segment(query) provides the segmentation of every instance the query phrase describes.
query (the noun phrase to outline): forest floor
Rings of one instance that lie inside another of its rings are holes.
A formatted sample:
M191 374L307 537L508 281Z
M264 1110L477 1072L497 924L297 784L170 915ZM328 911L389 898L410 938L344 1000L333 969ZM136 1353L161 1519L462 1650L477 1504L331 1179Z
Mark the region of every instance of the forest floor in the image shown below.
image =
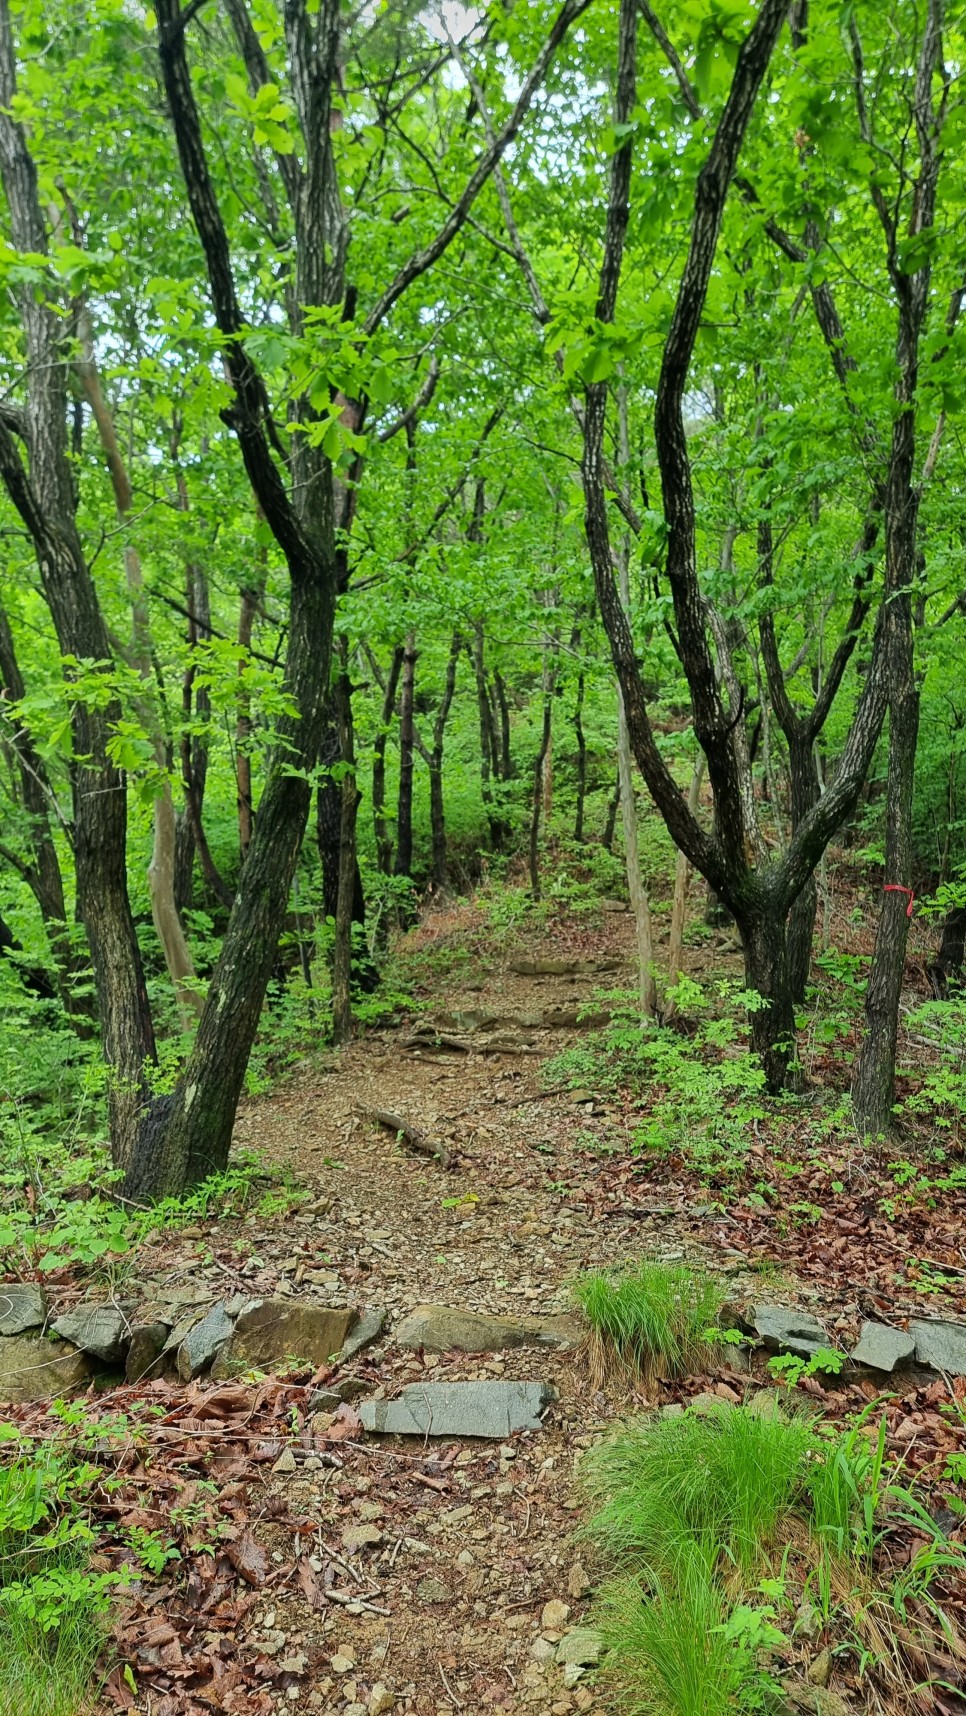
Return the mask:
M388 1312L386 1332L333 1380L389 1397L414 1379L518 1378L551 1384L557 1393L542 1430L502 1443L364 1436L350 1407L314 1437L306 1403L318 1376L292 1375L258 1386L157 1383L101 1397L101 1411L154 1413L119 1463L111 1507L126 1532L176 1525L183 1561L162 1567L123 1616L117 1638L130 1671L115 1670L104 1707L160 1716L270 1716L271 1711L484 1716L495 1710L604 1716L605 1696L590 1674L568 1686L553 1651L562 1634L586 1620L595 1577L591 1549L580 1538L579 1456L616 1418L646 1401L623 1387L594 1388L578 1350L522 1349L494 1355L416 1353L394 1343L399 1320L422 1302L508 1315L567 1312L579 1271L645 1257L698 1264L725 1278L735 1304L774 1300L824 1317L834 1345L848 1346L865 1314L899 1319L925 1310L910 1258L944 1269L925 1313L961 1315L966 1305L961 1192L936 1213L915 1202L882 1212L857 1162L827 1165L821 1195L814 1152L757 1138L761 1177L784 1177L780 1200L717 1196L682 1157L643 1166L626 1151L633 1116L624 1097L602 1098L546 1073L547 1060L586 1037L572 1019L602 990L628 981L632 926L628 915L560 915L550 927L494 942L472 907L434 913L410 936L406 957L427 1009L366 1033L341 1051L308 1058L269 1095L244 1102L235 1142L295 1179L302 1201L274 1216L207 1223L162 1238L136 1260L141 1282L210 1288L212 1295L302 1296ZM949 1420L947 1383L911 1375L889 1402L890 1439L928 1482L963 1436ZM710 1390L735 1401L769 1377L736 1359L661 1393L665 1403ZM444 1146L449 1165L415 1152L370 1116L388 1110ZM853 1380L829 1383L823 1403L844 1416L877 1395L875 1384ZM699 954L703 974L739 975L729 932ZM237 1528L230 1569L204 1547L226 1520ZM832 1202L836 1208L789 1226L781 1211ZM533 975L534 962L550 960L579 969Z

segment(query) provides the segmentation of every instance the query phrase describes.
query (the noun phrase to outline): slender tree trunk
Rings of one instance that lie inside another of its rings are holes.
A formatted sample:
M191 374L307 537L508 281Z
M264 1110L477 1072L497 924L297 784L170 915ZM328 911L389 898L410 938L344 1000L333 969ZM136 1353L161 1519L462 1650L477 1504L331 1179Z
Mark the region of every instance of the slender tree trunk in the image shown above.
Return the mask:
M459 631L454 631L451 642L443 693L434 724L430 769L430 807L432 850L432 869L434 886L439 893L445 891L449 882L443 782L443 763L445 730L455 692L459 658L462 648L462 639Z
M577 844L582 844L584 840L584 824L586 791L587 751L585 734L583 724L583 712L585 692L585 676L582 670L578 673L576 698L573 718L577 748L576 795L576 807L574 831L574 839Z
M914 671L911 614L907 595L890 602L890 619L895 629L894 690L890 702L888 783L885 874L886 878L865 1002L865 1026L852 1091L856 1119L864 1135L883 1137L892 1127L895 1096L895 1067L899 1012L910 918L913 846L912 812L919 717L919 693Z
M657 990L655 974L653 941L649 903L641 871L630 737L622 688L618 684L618 769L626 871L630 904L634 919L638 974L638 987L642 1016L653 1017L657 1010ZM625 485L630 456L626 386L622 382L617 395L619 455L621 467L621 480ZM630 624L630 592L629 571L631 547L629 534L625 533L621 548L618 572L619 597L625 617Z
M483 623L478 619L474 625L471 656L476 680L479 717L481 764L481 793L487 817L492 849L496 852L501 851L504 841L504 825L495 805L492 782L499 773L499 755L487 682L485 664Z
M238 832L240 863L244 865L251 843L253 828L253 792L251 748L252 728L250 701L247 691L242 689L239 693L235 735ZM238 628L239 662L240 678L248 660L252 641L254 620L261 593L258 588L245 588L240 591Z
M387 741L396 706L396 696L405 648L400 645L394 649L389 671L385 683L380 725L374 742L372 772L372 805L378 869L386 876L392 873L393 841L390 821L385 814L385 766Z
M616 832L617 817L621 802L621 775L618 769L618 776L613 790L609 799L601 843L605 850L611 852L613 848Z
M338 881L332 973L333 1040L341 1044L351 1038L353 1028L351 983L352 973L352 929L355 916L357 864L355 835L359 796L355 776L354 739L348 669L348 652L344 637L340 641L341 671L335 692L341 760L346 767L339 788L341 805Z
M413 853L413 833L412 820L414 765L414 716L415 672L417 657L414 632L410 630L405 640L400 681L399 776L397 811L397 832L394 871L397 876L411 877Z
M505 683L500 672L496 670L493 677L494 692L499 713L499 736L500 740L499 755L500 760L499 775L505 782L513 778L513 767L511 749L511 736L509 703Z
M691 867L684 852L679 850L677 855L668 952L668 988L674 989L682 973L683 942L691 871ZM705 761L702 754L694 767L688 794L688 806L692 815L696 816L700 800L700 792L704 773ZM673 1001L663 1015L669 1020L675 1010Z
M550 752L552 737L552 717L556 675L555 666L550 668L544 687L541 738L534 766L533 789L529 841L529 869L532 899L539 902L541 895L539 869L539 837L541 812L544 796L545 765Z

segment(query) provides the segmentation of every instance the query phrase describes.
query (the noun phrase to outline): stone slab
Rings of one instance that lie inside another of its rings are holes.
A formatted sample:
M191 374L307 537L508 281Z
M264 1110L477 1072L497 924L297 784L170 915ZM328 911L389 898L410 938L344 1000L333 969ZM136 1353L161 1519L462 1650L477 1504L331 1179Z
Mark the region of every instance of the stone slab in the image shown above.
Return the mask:
M916 1339L911 1333L869 1320L862 1323L858 1342L849 1355L855 1362L889 1374L896 1366L912 1359L916 1349Z
M915 1352L917 1360L930 1368L957 1376L966 1375L966 1324L931 1319L927 1320L909 1320L909 1334L915 1339Z
M365 1430L383 1434L464 1436L502 1440L515 1431L542 1429L541 1414L553 1396L548 1385L537 1382L495 1381L469 1381L446 1383L415 1383L406 1387L398 1400L362 1402L358 1410Z
M817 1350L830 1344L827 1332L811 1314L800 1310L768 1304L754 1306L752 1321L756 1332L768 1349L780 1352L787 1352L810 1358Z

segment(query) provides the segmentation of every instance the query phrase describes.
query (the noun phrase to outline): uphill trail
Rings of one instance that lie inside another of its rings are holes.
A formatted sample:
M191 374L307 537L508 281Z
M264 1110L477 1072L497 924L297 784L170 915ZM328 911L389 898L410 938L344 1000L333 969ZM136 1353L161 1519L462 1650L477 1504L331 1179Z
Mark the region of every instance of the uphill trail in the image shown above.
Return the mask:
M540 1429L503 1441L369 1437L336 1445L341 1466L320 1468L300 1455L293 1471L270 1473L261 1506L250 1506L257 1537L279 1566L292 1563L292 1519L312 1524L302 1549L325 1578L337 1569L337 1600L314 1602L310 1573L259 1589L242 1624L244 1649L267 1655L289 1682L273 1707L369 1716L395 1710L427 1716L512 1711L603 1714L601 1698L578 1664L555 1659L582 1651L572 1636L586 1619L592 1575L588 1546L580 1542L579 1456L631 1400L595 1392L574 1347L519 1347L488 1353L419 1351L395 1340L408 1315L424 1304L513 1318L572 1314L571 1283L580 1270L643 1255L709 1261L687 1238L687 1209L602 1217L585 1195L603 1161L595 1128L608 1125L607 1108L545 1075L546 1060L580 1039L599 993L629 980L630 918L614 913L588 932L579 919L561 920L552 933L488 956L474 943L469 957L460 922L432 918L413 944L429 999L426 1009L297 1068L269 1097L248 1100L239 1114L235 1143L294 1176L307 1195L301 1208L253 1231L250 1255L216 1254L227 1289L274 1296L293 1294L387 1312L385 1331L357 1360L343 1393L385 1394L417 1381L522 1379L548 1384L556 1395ZM376 1115L403 1120L423 1147L417 1150ZM190 1281L191 1253L180 1266Z

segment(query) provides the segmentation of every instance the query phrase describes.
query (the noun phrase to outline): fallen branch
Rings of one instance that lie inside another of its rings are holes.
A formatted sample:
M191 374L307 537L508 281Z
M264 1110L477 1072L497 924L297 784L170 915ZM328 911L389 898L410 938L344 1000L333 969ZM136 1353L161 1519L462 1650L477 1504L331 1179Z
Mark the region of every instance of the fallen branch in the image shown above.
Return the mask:
M388 1111L376 1110L358 1110L367 1118L395 1133L398 1139L403 1139L415 1151L439 1161L443 1167L449 1167L450 1163L449 1153L441 1142L431 1139L412 1123L403 1117Z

